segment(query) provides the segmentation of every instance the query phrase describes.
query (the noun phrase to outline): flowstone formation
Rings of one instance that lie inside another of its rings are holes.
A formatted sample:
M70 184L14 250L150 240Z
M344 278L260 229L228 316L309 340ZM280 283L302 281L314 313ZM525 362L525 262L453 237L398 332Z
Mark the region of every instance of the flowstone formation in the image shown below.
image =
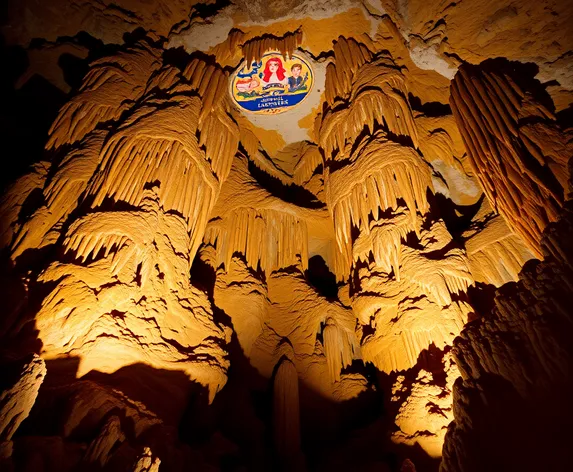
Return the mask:
M12 1L3 34L10 48L21 47L28 60L14 76L13 110L39 79L66 94L40 129L26 131L42 144L43 152L29 156L29 170L13 176L0 201L0 258L4 307L1 319L0 470L24 471L351 470L415 471L566 470L571 461L566 432L573 416L566 393L571 389L570 268L572 124L571 41L562 31L572 15L554 1L482 3L469 13L467 4L417 1L159 2L149 5L125 0L44 5Z

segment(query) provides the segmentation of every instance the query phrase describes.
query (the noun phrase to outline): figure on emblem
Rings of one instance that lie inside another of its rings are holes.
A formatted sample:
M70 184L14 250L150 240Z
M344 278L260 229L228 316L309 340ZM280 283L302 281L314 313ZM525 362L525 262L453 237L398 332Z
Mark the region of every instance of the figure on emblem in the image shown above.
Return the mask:
M264 88L265 87L272 85L284 86L287 85L287 79L285 75L286 70L284 68L282 62L279 58L273 57L267 61L266 65L261 77Z
M260 80L255 76L251 76L253 77L249 77L242 79L236 80L236 87L238 91L248 95L255 89L260 85Z
M291 68L291 72L292 76L288 78L288 92L292 93L298 91L307 89L306 85L305 85L308 78L308 72L303 79L300 75L302 71L302 65L296 62Z

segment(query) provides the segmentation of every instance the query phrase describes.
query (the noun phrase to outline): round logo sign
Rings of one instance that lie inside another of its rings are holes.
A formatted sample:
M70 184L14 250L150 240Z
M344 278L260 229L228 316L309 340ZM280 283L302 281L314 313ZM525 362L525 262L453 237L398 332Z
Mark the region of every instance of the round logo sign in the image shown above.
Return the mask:
M260 62L253 62L249 68L246 64L234 74L231 81L231 88L230 92L236 104L242 109L250 113L280 113L288 110L302 102L312 89L314 77L311 67L304 59L294 54L287 60L278 52L265 53Z

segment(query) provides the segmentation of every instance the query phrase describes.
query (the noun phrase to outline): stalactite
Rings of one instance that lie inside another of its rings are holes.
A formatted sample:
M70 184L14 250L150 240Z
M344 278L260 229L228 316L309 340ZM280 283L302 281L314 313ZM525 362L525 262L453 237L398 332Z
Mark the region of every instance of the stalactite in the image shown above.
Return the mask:
M239 143L239 130L234 120L231 116L230 102L227 91L229 77L227 72L217 65L209 64L199 58L191 60L184 70L183 75L187 82L189 89L197 92L202 100L198 121L199 137L199 146L204 146L207 159L211 162L213 170L220 180L225 180L230 170L233 158ZM183 92L188 92L187 87L182 86L177 89Z
M265 273L269 274L275 270L293 265L301 265L302 269L306 270L308 262L308 235L305 221L287 213L271 210L248 208L241 208L235 210L223 219L210 224L204 238L205 242L217 247L217 267L223 264L226 268L230 267L232 255L236 252L244 254L248 264L255 269L259 266Z
M405 201L410 218L410 225L401 224L400 236L418 230L416 212L427 213L426 189L431 187L430 170L414 149L392 142L384 131L375 129L375 124L384 125L390 133L410 137L413 146L417 147L417 131L407 99L403 76L390 58L384 56L373 59L371 54L366 54L357 42L340 39L335 51L335 63L327 74L331 74L331 89L337 91L327 101L331 108L326 110L318 130L319 142L328 162L337 150L336 160L348 159L350 163L332 172L327 168L325 175L326 200L334 220L338 248L336 272L338 280L344 280L353 261L367 256L368 252L376 252L380 261L382 246L394 248L393 252L385 255L387 263L397 268L400 237L393 231L391 236L392 242L389 246L382 242L384 224L374 225L375 237L370 236L370 214L375 222L386 209L397 210L400 198ZM353 225L365 234L353 255L352 242L350 236ZM375 134L361 138L364 129ZM363 51L359 55L355 49Z
M277 451L281 458L291 460L300 454L300 425L298 376L297 371L293 363L288 358L283 357L279 362L275 375L273 393L273 426L275 445Z
M452 297L465 293L473 281L464 252L460 248L449 247L452 239L442 221L437 221L430 228L421 230L420 245L423 249L415 249L405 246L401 248L399 277L386 271L375 262L359 271L361 290L352 298L352 307L362 325L371 325L376 331L362 340L363 359L372 361L379 369L387 372L406 369L416 364L419 354L432 343L441 349L450 344L464 326L471 308L462 300L453 301Z
M462 235L466 239L465 246L473 278L478 282L488 283L499 287L508 282L517 281L519 273L525 262L534 257L520 237L512 232L501 216L495 215L486 200L473 220L472 226Z
M354 358L353 347L348 339L345 331L339 328L335 320L328 318L323 331L325 354L327 360L329 373L333 382L338 382L341 378L341 370L351 364Z
M443 307L452 304L451 294L465 293L474 280L471 275L466 255L464 251L460 249L454 249L450 250L445 258L435 260L430 264L427 256L409 248L404 248L402 252L401 262L403 265L416 270L409 270L405 278L416 284L434 301Z
M452 82L450 102L475 172L493 208L503 216L511 229L521 236L537 258L541 257L540 236L547 225L556 219L563 200L567 182L566 162L571 154L552 114L514 81L507 71L490 72L484 67L466 65L459 70ZM538 139L544 136L553 139Z
M94 131L82 139L81 143L67 154L61 162L45 187L43 193L45 204L36 211L22 226L12 246L12 258L16 258L28 249L39 249L47 245L55 243L61 234L61 226L68 215L78 206L85 191L99 163L101 150L107 133L102 131Z
M160 51L152 48L146 42L142 41L133 47L118 53L114 56L100 59L92 63L90 70L84 79L78 94L61 109L49 132L50 136L46 148L50 149L80 140L100 123L119 119L123 112L130 108L143 95L148 78L154 70L158 69L160 64Z
M397 210L398 200L403 199L407 206L411 221L410 231L416 230L417 212L424 214L429 210L425 190L432 188L429 168L413 149L388 141L381 132L363 141L352 155L352 163L328 175L326 190L327 200L334 219L337 241L341 249L352 242L350 238L352 224L367 233L370 229L369 218L371 213L374 220L378 220L381 213L388 209Z
M233 159L237 150L239 141L238 132L236 125L228 113L212 113L204 119L199 121L199 146L205 147L205 154L211 165L212 170L217 176L219 181L223 181L228 177L232 164Z
M19 221L19 215L24 204L33 191L41 189L44 187L50 166L48 162L42 161L33 165L31 171L18 179L10 186L2 196L0 200L0 249L9 246L12 242L15 235L22 230Z
M369 231L362 231L352 246L354 262L360 261L367 262L371 253L377 265L384 270L389 273L393 271L396 277L400 279L400 266L402 241L406 238L408 233L412 231L419 233L419 228L416 226L412 227L412 221L406 209L401 208L390 217L378 220L371 221Z
M278 179L285 185L289 185L293 183L293 177L281 167L263 151L258 137L256 128L245 116L238 112L234 112L233 117L239 128L240 132L240 141L251 163L255 165L269 175Z
M240 113L235 113L234 119L235 119L239 128L241 145L242 145L246 152L247 156L252 157L258 153L260 144L259 138L257 136L256 131L254 126L245 116Z
M325 95L327 103L333 108L337 99L347 99L350 95L354 74L365 64L371 61L373 56L372 52L363 44L359 43L353 38L348 39L341 36L334 44L333 51L334 51L335 63L330 63L327 67L327 71L325 89Z
M153 93L157 90L167 91L171 89L179 83L182 76L181 70L179 68L172 66L164 66L157 70L151 74L145 89L144 96L147 96Z
M337 159L345 158L346 143L352 144L361 134L365 128L373 133L376 124L385 125L390 132L396 135L410 137L414 147L418 147L417 129L408 102L403 76L390 58L381 57L366 64L360 60L352 59L349 64L348 57L341 53L336 57L336 65L330 64L327 73L327 81L326 90L338 90L335 96L326 99L330 107L323 116L319 133L321 146L324 150L327 159L331 158L336 150L340 151ZM344 99L335 103L334 98L340 96ZM331 84L329 87L329 74L334 77L330 79ZM339 69L345 72L336 73ZM352 54L349 50L344 54Z
M300 157L294 168L293 177L294 183L298 185L303 185L309 181L318 167L323 164L323 159L317 146L305 144L304 148L301 151Z
M298 30L292 33L288 33L281 37L266 35L262 37L249 40L242 45L243 55L245 58L246 64L250 66L253 61L260 61L263 55L269 50L278 51L285 57L291 57L297 48L301 45L303 34L301 29Z
M210 64L199 58L194 58L187 65L182 74L186 80L191 90L196 90L203 101L200 116L200 120L202 120L225 101L227 96L228 78L228 73L216 65Z
M159 198L164 209L177 211L187 222L191 237L191 244L195 251L199 246L210 211L220 188L220 184L198 143L195 134L200 106L199 98L180 95L167 100L151 100L133 114L108 141L102 152L102 160L99 171L88 190L93 197L92 208L98 208L108 196L115 201L123 201L137 207L141 202L146 184L160 181ZM227 159L227 155L221 152L221 159Z
M229 65L234 66L242 57L241 45L245 42L245 33L239 29L233 28L228 34L226 40L211 48L209 54L216 57L219 64L224 66Z
M461 171L465 171L462 160L463 161L466 150L459 130L453 115L435 116L426 116L419 112L415 114L415 121L418 132L419 142L419 147L425 159L429 161L440 160L444 162L448 165Z
M420 291L416 293L417 300L412 299L413 291L405 283L402 287L402 293L396 295L393 299L384 294L382 299L372 296L370 301L372 305L370 309L374 310L384 307L374 318L373 326L376 330L375 334L367 336L362 342L361 349L363 359L372 363L380 370L388 373L394 371L406 370L415 365L421 352L432 344L441 349L451 344L456 335L460 333L466 321L470 307L462 302L455 302L445 307L436 304ZM353 305L359 310L364 309L368 300L363 299Z

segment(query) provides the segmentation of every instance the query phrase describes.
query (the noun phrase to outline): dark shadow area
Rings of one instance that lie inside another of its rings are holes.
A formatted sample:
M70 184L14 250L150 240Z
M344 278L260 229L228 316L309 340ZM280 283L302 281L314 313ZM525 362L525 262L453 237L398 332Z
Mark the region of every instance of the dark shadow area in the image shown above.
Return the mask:
M65 360L47 361L47 375L29 417L23 422L14 438L15 450L13 457L16 463L25 467L31 456L37 455L36 460L47 458L61 470L65 470L69 461L73 470L101 470L97 464L86 463L86 449L98 441L117 441L106 454L111 458L105 470L129 471L143 447L148 446L161 457L161 466L167 470L181 470L190 459L198 470L233 470L222 467L226 457L237 448L223 437L205 429L200 417L210 410L206 400L206 388L192 381L181 371L155 369L145 364L136 364L124 367L111 374L93 371L80 379L75 379L80 359L71 357ZM118 422L120 432L105 429L111 420ZM196 445L186 441L193 436L201 439ZM57 446L53 451L48 448L53 444Z
M194 9L200 17L205 19L211 16L213 16L218 12L226 7L232 3L228 0L216 0L213 2L198 3L193 6Z
M308 261L308 268L305 273L305 277L313 288L321 295L331 301L338 300L338 288L335 275L330 271L324 260L321 256L317 255L312 257Z
M497 290L495 286L488 284L478 282L468 288L468 294L471 305L479 316L487 316L491 312L495 305L494 301ZM472 322L472 319L467 320Z
M473 219L479 210L485 197L483 194L478 201L472 205L463 206L457 205L450 199L439 193L434 194L428 194L428 200L430 208L431 221L443 220L449 232L455 241L461 241L463 233L469 229Z
M15 82L25 71L28 67L27 53L21 47L5 45L3 38L0 34L0 61L3 65L3 70L0 76L0 139L3 144L3 171L0 176L0 189L4 192L8 184L25 173L30 165L41 160L49 129L59 109L67 101L67 95L41 76L34 75L19 89L15 90Z
M227 383L215 398L211 410L204 413L202 420L205 429L209 431L218 430L239 447L239 451L226 459L226 470L248 470L259 471L270 470L270 464L272 460L272 431L270 427L272 420L272 399L269 380L263 377L251 364L240 345L236 333L233 333L230 343L227 348L231 363L228 373ZM218 310L217 318L232 327L231 319L222 310Z
M284 185L279 179L268 174L249 161L248 165L248 169L251 175L257 182L260 186L276 197L288 203L291 203L305 208L314 209L324 208L325 204L321 202L309 191L302 187L295 185Z
M190 277L191 275L191 284L206 293L210 300L213 300L213 292L216 280L216 270L200 258L200 251L198 251L192 263Z
M553 102L544 85L535 77L539 71L539 67L533 63L524 63L516 61L510 61L505 58L501 57L500 58L488 59L480 63L479 66L472 66L465 65L472 73L474 67L479 67L481 70L492 73L502 73L507 75L525 92L531 94L534 99L539 102L549 110L554 112L555 108Z
M563 129L569 128L573 128L573 103L569 107L558 112L556 115L557 120Z
M208 403L208 393L206 387L190 380L184 372L179 371L154 368L146 364L140 363L120 368L115 373L108 374L96 371L92 371L83 376L81 380L91 380L103 385L109 386L122 392L133 400L141 402L167 424L178 424L185 409L191 409L198 416ZM200 422L186 422L182 427L186 428L188 436L202 434Z
M445 116L453 114L451 108L448 104L443 104L439 102L430 102L422 103L420 98L410 93L408 95L408 101L412 110L420 112L427 117L438 117Z
M463 449L454 452L461 464L469 463L471 468L466 470L483 470L500 471L517 470L526 472L547 471L565 471L573 458L573 452L570 447L570 434L564 418L571 418L570 402L562 403L564 399L561 393L556 393L554 400L548 404L536 405L524 400L522 396L508 380L496 375L482 373L479 383L480 389L464 387L460 378L456 383L456 387L464 401L463 410L471 416L471 428L457 432L459 441L462 441Z

